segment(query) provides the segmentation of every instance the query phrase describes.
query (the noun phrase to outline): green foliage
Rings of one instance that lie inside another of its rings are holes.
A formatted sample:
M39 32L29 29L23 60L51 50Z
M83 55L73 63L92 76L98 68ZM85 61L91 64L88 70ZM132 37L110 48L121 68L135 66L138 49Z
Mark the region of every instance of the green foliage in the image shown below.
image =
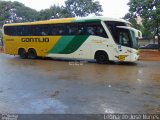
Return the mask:
M134 18L132 14L128 13L124 16L123 20L124 19L125 19L132 23L133 27L140 30L142 26L143 25L138 24L136 20L136 18Z
M144 32L145 37L152 36L153 39L154 36L158 36L159 51L160 49L160 0L130 0L128 4L130 7L130 9L129 10L132 15L133 18L137 16L139 16L143 18L143 23L144 29L143 27L142 32Z
M71 13L66 10L63 6L54 6L56 5L52 6L48 9L42 10L38 13L38 15L37 19L40 20L45 20L50 19L53 18L51 19L56 18L61 18L72 17Z
M27 7L23 4L18 2L2 1L0 1L0 21L11 22L19 22L30 21L34 21L36 17L37 13L37 11Z
M3 21L9 18L9 16L10 16L8 11L10 10L12 5L11 2L1 1L0 2L0 21Z
M55 5L50 7L49 9L42 10L40 11L38 16L38 20L44 20L54 18L62 18L75 17L77 16L82 17L87 16L91 14L100 15L100 12L102 12L102 7L99 3L98 1L90 0L68 0L65 2L65 6L55 6Z
M132 19L137 18L135 17L140 16L142 19L143 17L143 25L142 32L143 32L145 36L149 37L150 36L159 35L160 33L160 0L130 0L128 4L130 8L129 11L130 11L129 15L130 14L129 18ZM128 15L124 16L127 17L128 17Z
M66 0L65 5L66 6L58 6L54 5L47 9L39 11L39 12L35 10L25 6L25 5L19 2L13 2L0 0L0 23L9 22L24 22L40 20L47 20L53 18L62 18L80 16L87 16L90 14L100 15L99 12L102 12L102 7L99 3L98 1L90 0Z
M102 6L100 5L98 1L90 0L67 0L65 3L65 8L67 11L71 11L72 16L81 16L79 17L85 16L89 16L87 15L95 13L93 14L97 15L100 15L99 11L100 12L104 11L102 10Z
M24 21L35 21L36 20L36 16L38 12L35 10L25 6L24 4L17 2L13 2L13 5L12 3L14 10L15 8L15 12L18 18L19 16L21 20L19 20L23 22Z
M128 13L122 18L128 20L131 24L132 22L132 26L137 29L141 31L143 36L147 38L150 38L152 35L150 31L143 26L145 25L138 24L136 20L136 16L135 18L132 13Z

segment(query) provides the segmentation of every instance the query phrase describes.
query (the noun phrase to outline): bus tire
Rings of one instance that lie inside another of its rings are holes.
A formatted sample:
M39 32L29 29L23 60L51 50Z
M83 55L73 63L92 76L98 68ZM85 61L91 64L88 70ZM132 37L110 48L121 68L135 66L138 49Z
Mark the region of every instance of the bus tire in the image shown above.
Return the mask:
M19 55L21 59L26 59L27 58L27 54L24 48L20 48L18 51L18 55Z
M37 58L37 54L35 50L36 49L30 48L28 51L28 58L31 59L36 59Z
M105 64L109 62L109 58L106 52L104 51L97 51L95 55L96 62L99 64Z

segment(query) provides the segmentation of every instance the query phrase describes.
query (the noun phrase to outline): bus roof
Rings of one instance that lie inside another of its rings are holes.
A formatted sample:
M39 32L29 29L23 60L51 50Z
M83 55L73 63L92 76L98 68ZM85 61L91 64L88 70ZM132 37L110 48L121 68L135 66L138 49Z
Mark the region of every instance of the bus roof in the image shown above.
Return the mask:
M5 26L13 26L17 25L15 26L26 25L32 25L45 24L49 24L64 23L68 23L79 22L83 22L98 21L112 21L123 22L128 24L132 24L131 23L123 19L110 18L97 16L98 17L83 17L71 18L67 18L53 19L41 21L28 22L20 23L13 23L3 25Z

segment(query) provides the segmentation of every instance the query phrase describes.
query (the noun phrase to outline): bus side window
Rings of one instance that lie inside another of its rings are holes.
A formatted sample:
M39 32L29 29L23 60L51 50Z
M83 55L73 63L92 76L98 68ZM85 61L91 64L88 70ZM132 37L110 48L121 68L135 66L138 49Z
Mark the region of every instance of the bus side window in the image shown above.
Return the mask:
M48 36L49 34L49 29L48 25L42 25L40 28L41 35L44 36Z
M28 26L28 36L33 36L37 35L37 37L39 33L36 33L35 28L35 26L31 25L32 26Z
M84 35L85 33L85 26L83 24L79 24L78 27L78 35Z
M99 36L103 37L108 38L108 37L103 27L102 26L102 25L98 26L97 25L97 29L96 34Z
M28 29L27 31L27 28L29 28L25 26L21 26L21 36L27 36Z
M78 26L75 22L74 24L67 24L66 27L66 34L69 35L77 35L78 33Z
M13 26L13 28L12 32L13 36L18 36L17 27L18 26Z
M91 26L90 26L88 27L87 28L87 34L90 35L95 35L95 28Z
M62 29L59 30L59 35L64 35L64 30Z
M54 35L57 36L55 35L59 36L57 35L61 36L66 34L65 26L62 24L54 24L56 25L52 25L50 28L51 32L50 30L51 35Z
M17 26L16 35L17 36L22 36L22 32L21 28L23 28L21 26Z
M38 36L41 35L41 31L39 26L37 24L35 27L34 25L32 31L34 36ZM33 30L34 28L34 32Z
M56 25L51 25L50 29L51 29L50 33L51 31L51 35L58 35L58 29Z
M100 23L90 23L92 24L88 25L86 29L88 30L86 30L88 35L93 35L102 37L107 38L108 38L108 37L103 27Z
M65 29L66 31L65 27L66 27L64 24L60 24L59 27L59 31L58 32L59 34L57 35L62 35L60 36L65 35L66 35L66 33Z
M13 26L7 26L4 28L4 32L6 35L15 36L17 35L17 27Z

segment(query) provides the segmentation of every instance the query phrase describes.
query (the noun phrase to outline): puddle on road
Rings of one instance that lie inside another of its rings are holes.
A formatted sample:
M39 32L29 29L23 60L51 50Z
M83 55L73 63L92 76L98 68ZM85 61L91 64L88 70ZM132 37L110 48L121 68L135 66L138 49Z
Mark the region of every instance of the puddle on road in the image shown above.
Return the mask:
M17 80L16 87L23 85L29 85L29 88L33 89L33 88L37 87L36 91L41 91L45 85L46 90L52 88L50 87L55 87L59 90L58 88L64 88L66 87L69 92L64 92L65 97L59 97L60 94L62 96L59 91L54 92L48 96L46 96L50 98L33 99L29 94L22 96L20 101L24 99L28 101L22 105L22 103L18 103L19 101L13 106L20 105L16 108L16 112L21 113L38 113L36 114L45 113L66 113L66 110L68 110L68 107L74 109L71 102L70 104L61 102L64 98L66 101L70 101L74 96L79 95L79 97L76 101L84 102L89 103L93 102L98 95L107 96L102 99L105 101L110 99L110 105L112 105L116 100L120 100L118 104L114 104L114 108L118 108L121 109L117 112L122 112L124 105L128 105L124 110L131 110L127 108L128 106L134 110L139 110L143 109L144 100L147 104L152 98L155 101L159 100L159 95L155 96L153 95L159 92L160 78L158 62L153 63L151 62L139 62L138 65L129 65L125 64L121 65L117 65L111 64L101 65L94 63L86 63L81 66L77 66L69 65L69 61L63 61L41 60L22 60L18 58L13 58L9 57L0 61L2 68L5 67L0 72L4 74L2 78L7 78L0 83L4 82L6 86L8 85L12 86L10 81L18 76L18 79L22 79L21 81ZM146 107L145 105L144 110L153 110L158 111L159 109L152 106ZM104 109L104 111L113 113L116 109L108 109L107 110L108 106L102 106ZM98 108L100 104L93 104L93 108ZM84 109L78 110L79 105L75 110L82 113ZM89 99L88 94L89 96L93 90L94 94ZM84 94L77 94L80 93L86 93L86 97L87 98L83 99ZM130 101L136 102L131 106ZM17 96L17 91L11 94L16 94ZM85 108L89 107L86 103ZM78 90L75 95L74 91ZM23 89L27 87L19 87ZM9 104L9 108L13 104ZM113 108L113 105L108 107ZM7 100L4 98L3 102ZM127 98L128 95L131 98ZM73 105L75 102L73 99ZM119 103L122 103L121 107ZM11 72L12 74L7 75ZM117 95L118 97L113 98ZM11 95L10 99L13 97ZM39 97L38 95L34 97ZM98 110L93 111L97 112ZM76 87L77 89L73 89ZM70 97L68 97L68 93ZM50 85L55 84L52 86Z
M39 114L44 113L42 114L48 113L46 114L52 113L56 114L56 113L60 114L64 114L66 110L68 107L62 103L58 100L51 98L48 98L44 99L36 99L32 101L31 101L23 107L18 108L17 111L18 113L25 114Z

